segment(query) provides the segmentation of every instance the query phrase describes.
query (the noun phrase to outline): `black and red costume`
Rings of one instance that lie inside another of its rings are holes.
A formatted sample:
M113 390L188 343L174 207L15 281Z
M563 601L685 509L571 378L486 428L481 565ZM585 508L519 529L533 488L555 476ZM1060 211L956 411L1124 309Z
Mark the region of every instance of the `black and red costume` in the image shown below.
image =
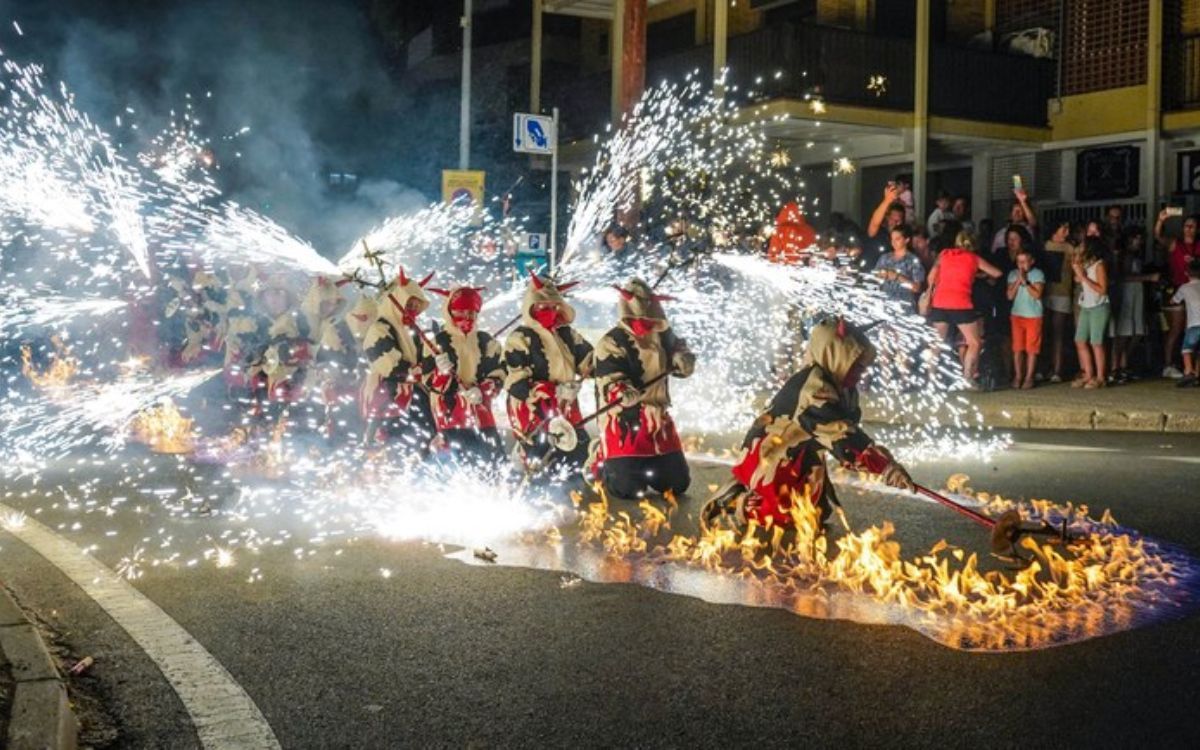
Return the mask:
M630 499L646 489L677 494L685 493L690 483L690 474L676 426L668 410L671 405L668 376L689 377L694 370L695 358L685 342L671 329L662 306L669 297L656 295L645 282L635 279L617 288L620 322L597 342L595 353L595 374L602 401L608 404L619 402L626 404L605 413L601 418L601 428L593 471L612 495Z
M396 280L385 288L376 302L375 319L367 328L362 339L362 346L368 362L368 370L359 395L364 419L378 428L373 436L377 440L400 438L425 451L436 433L426 388L422 382L421 363L430 353L418 328L418 318L430 305L423 288L432 278L432 273L421 281L410 280L401 269Z
M518 439L519 455L526 465L546 458L552 449L545 427L551 419L561 416L575 425L582 419L577 398L582 380L591 377L593 369L593 348L571 325L576 314L562 295L576 283L557 285L552 281L531 274L532 278L523 298L521 322L506 339L504 353L506 370L505 387L508 393L507 410L510 424ZM587 459L589 439L585 430L575 426L577 441L575 447L555 460L563 466L581 468Z
M459 287L448 291L434 288L429 290L446 298L444 312L445 327L436 334L433 340L441 356L429 354L421 366L430 392L431 408L437 429L449 448L495 462L503 458L503 449L492 409L492 401L501 391L505 372L501 346L490 334L476 329L476 318L482 307L481 287Z
M882 475L889 485L911 489L913 485L905 470L860 427L861 411L858 403L857 380L874 359L875 349L862 333L842 319L827 319L814 326L802 369L790 377L755 421L743 442L741 456L732 470L734 480L703 511L702 520L708 524L722 517L740 527L752 520L763 526L774 525L787 527L793 525L792 506L806 497L819 508L822 522L838 502L826 468L826 452L846 466Z

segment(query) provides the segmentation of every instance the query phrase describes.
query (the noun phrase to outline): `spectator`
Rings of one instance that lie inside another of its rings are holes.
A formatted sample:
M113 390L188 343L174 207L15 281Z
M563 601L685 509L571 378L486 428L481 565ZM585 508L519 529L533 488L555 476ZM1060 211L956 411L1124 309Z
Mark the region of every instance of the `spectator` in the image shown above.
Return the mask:
M1121 237L1125 228L1124 223L1123 210L1121 206L1114 204L1107 207L1105 211L1105 232L1111 239L1115 240Z
M1050 281L1044 297L1044 306L1048 312L1051 338L1051 382L1058 383L1062 381L1068 326L1072 318L1074 291L1073 259L1078 249L1071 242L1071 225L1067 222L1061 222L1045 246Z
M1012 225L1022 226L1030 232L1031 236L1036 237L1038 224L1036 214L1028 199L1027 193L1022 189L1014 189L1014 199L1011 204L1009 223L995 233L989 249L994 253L1005 247L1008 227Z
M969 203L966 197L959 196L953 199L952 208L953 216L965 231L974 232L974 227L970 218Z
M1176 304L1182 303L1186 310L1187 326L1183 337L1182 352L1184 375L1177 384L1177 387L1200 387L1200 364L1196 357L1200 344L1200 259L1193 259L1189 264L1187 272L1190 281L1180 286L1171 299Z
M889 298L902 303L907 312L916 312L916 300L926 278L925 269L915 254L909 250L913 231L906 225L899 225L890 231L891 252L879 258L874 270L882 280L882 289Z
M1154 229L1154 237L1161 248L1165 249L1169 246L1167 265L1169 273L1169 299L1174 299L1173 291L1189 282L1187 270L1192 259L1200 257L1200 244L1197 237L1197 228L1200 224L1200 215L1189 216L1183 223L1182 236L1169 242L1163 231L1163 226L1166 220L1170 216L1169 209L1164 208L1159 214ZM1185 327L1186 319L1184 306L1175 301L1164 307L1168 326L1164 344L1164 362L1163 377L1179 379L1185 374L1174 366L1174 353Z
M972 296L972 286L976 273L981 272L992 278L999 278L1002 274L1000 270L977 255L975 251L975 239L967 232L959 232L955 247L947 248L940 253L927 279L932 291L930 319L942 339L946 340L953 325L962 335L966 344L961 355L964 376L973 389L978 388L978 365L981 342L979 319Z
M1123 234L1117 244L1112 271L1113 275L1111 286L1117 293L1113 303L1114 314L1111 329L1112 336L1111 381L1119 384L1127 382L1133 377L1129 369L1129 352L1147 333L1145 282L1158 282L1158 274L1146 274L1143 267L1144 231L1139 227L1133 227Z
M1076 348L1082 372L1071 386L1090 389L1103 388L1106 384L1106 368L1104 340L1111 312L1108 294L1108 272L1103 260L1104 244L1099 237L1088 237L1085 241L1082 252L1074 257L1072 266L1075 281L1080 290L1079 303L1079 313L1075 336Z
M1034 267L1035 258L1031 248L1021 248L1017 255L1015 268L1007 275L1007 298L1011 303L1011 333L1014 364L1014 379L1012 385L1013 389L1033 389L1037 357L1041 351L1043 323L1043 309L1042 300L1046 279L1042 270Z
M873 269L879 258L890 251L890 230L905 223L905 205L899 201L904 187L893 180L885 186L883 198L871 216L867 230L868 238L862 253L864 265L869 269Z
M932 249L930 236L925 228L918 228L913 231L911 242L911 249L921 263L926 272L932 267L934 261L935 255ZM951 221L947 222L943 222L943 227L954 222Z
M943 189L938 191L935 201L935 208L928 217L926 224L927 231L931 235L937 235L941 230L943 222L952 217L951 206L951 197L949 193Z

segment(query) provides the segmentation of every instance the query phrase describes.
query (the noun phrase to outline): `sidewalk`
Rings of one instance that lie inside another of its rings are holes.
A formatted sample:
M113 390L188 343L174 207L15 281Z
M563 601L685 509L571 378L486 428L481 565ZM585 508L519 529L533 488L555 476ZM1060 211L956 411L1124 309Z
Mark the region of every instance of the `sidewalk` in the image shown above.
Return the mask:
M1045 429L1200 433L1200 388L1176 389L1174 381L1154 379L1097 390L1072 389L1068 383L1042 385L1035 389L1023 391L1005 390L987 393L962 392L962 396L981 411L986 425L1011 429ZM864 416L869 421L890 421L887 416L871 404L869 396L864 396Z

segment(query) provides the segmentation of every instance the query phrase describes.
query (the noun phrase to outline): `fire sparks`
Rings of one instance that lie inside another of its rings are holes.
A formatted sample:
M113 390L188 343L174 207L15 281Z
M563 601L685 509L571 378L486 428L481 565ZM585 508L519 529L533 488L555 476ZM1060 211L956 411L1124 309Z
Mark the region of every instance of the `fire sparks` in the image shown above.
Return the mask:
M61 338L56 336L51 339L55 351L50 354L50 360L45 369L38 371L33 364L33 354L31 346L27 344L22 346L21 350L22 362L22 372L36 388L45 390L61 388L67 385L79 370L79 362L71 356Z
M130 427L132 440L147 445L153 452L178 454L191 453L195 448L193 420L183 416L172 400L168 399L138 414L133 420Z

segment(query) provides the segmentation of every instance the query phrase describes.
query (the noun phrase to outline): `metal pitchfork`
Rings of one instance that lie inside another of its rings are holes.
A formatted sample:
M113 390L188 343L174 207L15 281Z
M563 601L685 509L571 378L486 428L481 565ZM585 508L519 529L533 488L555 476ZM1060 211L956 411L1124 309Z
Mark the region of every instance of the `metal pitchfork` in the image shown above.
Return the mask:
M914 485L916 492L966 517L991 531L991 550L992 554L1003 559L1013 559L1027 563L1028 559L1019 554L1017 543L1022 535L1038 535L1057 538L1059 542L1066 543L1077 540L1079 536L1070 534L1068 527L1068 519L1064 518L1058 527L1043 519L1036 525L1030 525L1023 521L1017 510L1010 510L995 518L985 515L928 488L918 484Z

